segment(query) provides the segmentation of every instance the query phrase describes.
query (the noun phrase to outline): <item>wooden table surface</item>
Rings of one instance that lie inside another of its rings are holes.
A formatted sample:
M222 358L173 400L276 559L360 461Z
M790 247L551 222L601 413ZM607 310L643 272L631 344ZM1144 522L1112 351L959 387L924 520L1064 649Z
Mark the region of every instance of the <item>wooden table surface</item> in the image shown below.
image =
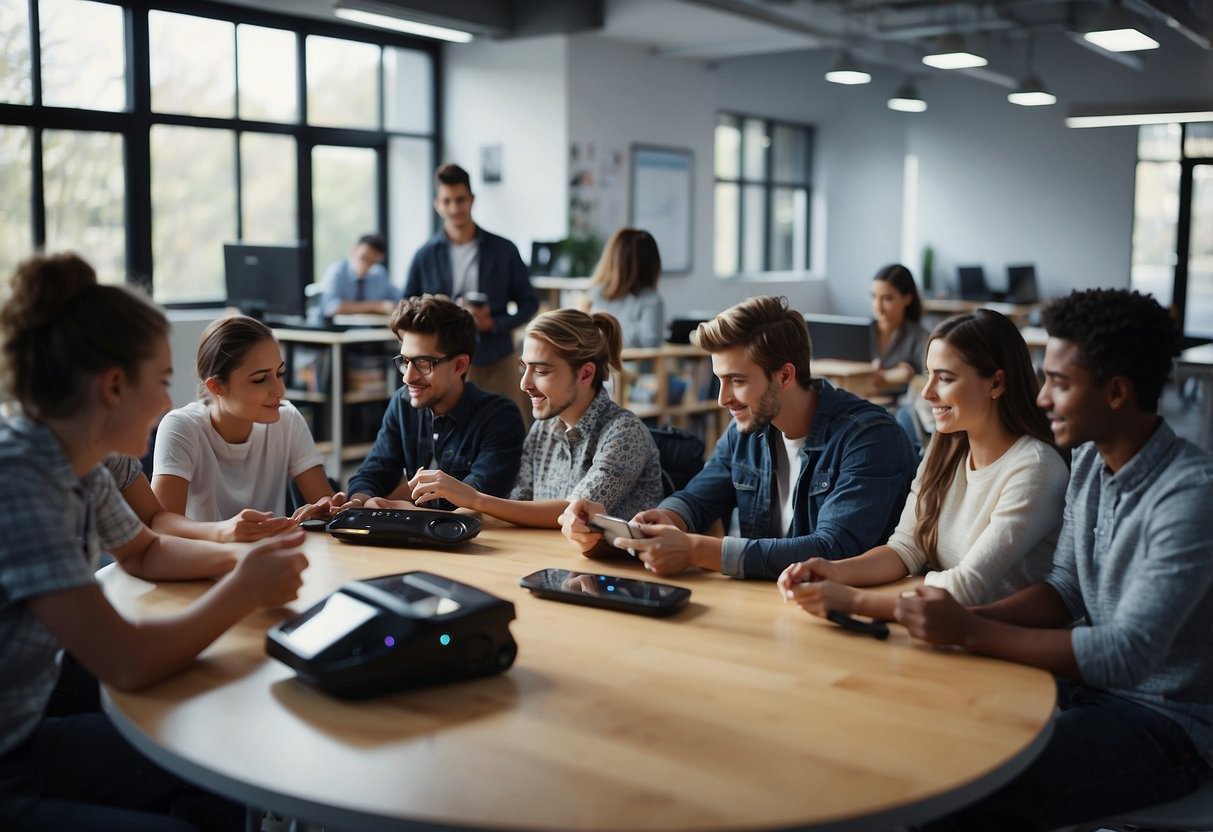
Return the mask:
M190 670L136 695L107 691L106 706L123 733L160 764L240 801L347 830L405 829L440 823L459 828L565 830L879 829L936 814L986 794L1028 763L1047 737L1054 700L1053 679L1042 671L924 646L895 624L887 642L852 634L782 603L773 585L693 572L668 581L692 589L690 605L665 621L533 598L516 582L534 569L554 566L650 579L634 560L582 560L556 532L521 530L487 521L480 536L460 550L445 552L348 546L314 532L305 544L311 563L295 611L302 611L348 580L420 569L463 581L515 602L518 660L504 675L355 702L337 701L298 681L290 669L264 655L264 631L292 611L264 611L247 619L215 643ZM206 583L150 585L111 567L100 574L106 595L129 617L172 613L203 592Z

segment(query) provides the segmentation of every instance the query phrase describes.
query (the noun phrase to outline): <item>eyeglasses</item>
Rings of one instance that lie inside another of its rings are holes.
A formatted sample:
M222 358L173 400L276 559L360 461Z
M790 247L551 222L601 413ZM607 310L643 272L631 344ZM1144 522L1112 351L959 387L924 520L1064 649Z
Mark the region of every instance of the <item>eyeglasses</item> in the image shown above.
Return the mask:
M392 360L397 370L403 375L411 364L423 377L431 374L436 365L454 358L458 354L449 354L438 358L426 356L409 357L402 355L394 355Z

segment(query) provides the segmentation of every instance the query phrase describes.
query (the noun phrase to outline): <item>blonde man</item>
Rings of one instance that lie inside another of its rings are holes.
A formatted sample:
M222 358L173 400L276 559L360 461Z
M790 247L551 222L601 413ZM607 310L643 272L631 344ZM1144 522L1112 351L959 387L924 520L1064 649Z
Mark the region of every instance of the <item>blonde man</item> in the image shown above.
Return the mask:
M660 501L662 494L660 463L653 439L638 417L613 402L604 387L611 368L620 368L620 326L614 318L604 313L589 314L573 309L560 309L538 316L527 326L522 357L520 389L528 396L535 421L524 443L518 480L508 500L484 494L440 470L423 470L410 481L413 501L420 505L441 497L462 508L481 511L517 525L548 528L559 528L559 518L572 499L600 503L608 513L628 517Z

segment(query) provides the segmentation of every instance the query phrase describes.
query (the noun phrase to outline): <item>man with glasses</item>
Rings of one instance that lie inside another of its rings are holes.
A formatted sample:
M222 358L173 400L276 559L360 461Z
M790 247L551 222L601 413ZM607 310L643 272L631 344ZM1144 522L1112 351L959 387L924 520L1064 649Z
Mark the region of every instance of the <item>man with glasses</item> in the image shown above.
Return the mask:
M525 430L518 409L508 398L481 390L464 379L476 347L476 329L471 313L450 301L427 295L401 300L388 325L401 340L401 353L393 358L405 385L391 398L373 448L349 483L350 494L343 507L367 506L373 508L410 500L409 479L421 469L440 469L483 492L499 496L509 494L518 474ZM452 508L446 501L432 501L426 508ZM333 504L342 505L344 495L337 495Z

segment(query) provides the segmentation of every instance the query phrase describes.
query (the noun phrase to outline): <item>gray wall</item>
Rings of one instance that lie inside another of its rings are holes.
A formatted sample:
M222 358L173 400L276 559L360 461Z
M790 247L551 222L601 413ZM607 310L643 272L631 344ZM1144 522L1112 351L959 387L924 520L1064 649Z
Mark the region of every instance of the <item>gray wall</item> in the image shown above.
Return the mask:
M657 56L645 48L592 35L497 44L472 44L448 49L447 127L450 146L470 149L501 136L536 147L530 156L550 158L550 164L531 166L521 183L508 169L512 144L506 144L507 181L477 199L477 218L487 227L513 233L520 244L567 231L568 142L630 145L635 141L690 149L694 154L694 269L689 275L668 275L660 285L670 311L725 307L753 293L786 293L800 309L867 315L869 278L881 264L904 259L917 274L925 244L936 250L936 285L951 283L957 264L983 264L993 285L1002 282L1008 262L1034 262L1044 291L1054 295L1075 287L1128 285L1137 129L1070 130L1063 125L1066 104L1208 97L1213 56L1191 47L1145 55L1146 72L1135 71L1060 39L1038 44L1036 68L1061 100L1050 108L1024 108L1007 103L1003 88L966 77L933 72L919 84L930 105L923 115L889 112L884 101L905 76L893 69L876 69L871 86L843 88L821 79L832 53L789 53L724 60L716 64ZM718 280L712 270L713 201L712 156L714 115L717 109L810 123L817 127L814 257L811 273L760 280ZM465 70L473 64L489 87L476 98L493 106L468 106ZM987 50L1001 72L1018 73L1023 61L993 43ZM917 161L917 188L906 195L906 157ZM518 133L518 117L524 112L527 129Z

